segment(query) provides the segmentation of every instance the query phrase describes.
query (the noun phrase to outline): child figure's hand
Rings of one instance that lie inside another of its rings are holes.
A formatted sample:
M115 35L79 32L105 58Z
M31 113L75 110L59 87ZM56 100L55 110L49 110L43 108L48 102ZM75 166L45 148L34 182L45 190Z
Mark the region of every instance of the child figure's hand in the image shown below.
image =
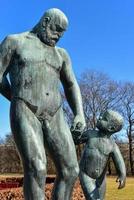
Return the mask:
M121 189L125 187L126 179L126 177L120 176L119 176L116 181L117 182L119 183L118 189Z

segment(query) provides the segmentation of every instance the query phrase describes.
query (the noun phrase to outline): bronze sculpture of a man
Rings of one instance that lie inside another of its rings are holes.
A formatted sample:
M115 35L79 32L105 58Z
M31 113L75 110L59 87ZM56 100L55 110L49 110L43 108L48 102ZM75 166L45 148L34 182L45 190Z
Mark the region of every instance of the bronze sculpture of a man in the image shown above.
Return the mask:
M17 147L21 156L24 169L24 196L26 200L44 200L44 188L46 172L46 156L44 146L47 147L54 161L57 171L57 177L54 186L52 197L53 200L69 200L71 196L72 187L79 172L74 143L68 126L64 118L62 107L62 102L60 92L60 82L62 83L68 102L74 114L73 128L78 128L82 131L85 126L85 122L80 91L72 69L70 59L67 53L64 49L55 46L58 41L66 29L68 24L67 18L61 10L57 9L48 9L45 13L37 25L30 31L18 34L8 36L0 45L0 92L11 101L10 115L11 123L11 127ZM6 76L9 73L10 85Z

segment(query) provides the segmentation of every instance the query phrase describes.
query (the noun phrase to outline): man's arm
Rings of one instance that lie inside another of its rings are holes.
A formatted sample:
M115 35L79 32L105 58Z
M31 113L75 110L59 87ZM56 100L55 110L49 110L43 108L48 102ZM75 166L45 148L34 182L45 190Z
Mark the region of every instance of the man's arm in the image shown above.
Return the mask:
M119 186L118 189L123 189L121 188L125 187L126 175L126 169L124 161L120 151L116 143L114 145L112 155L111 153L113 161L115 165L116 170L117 170L118 175L117 182L119 182Z
M4 97L10 101L11 101L11 87L8 80L6 76L3 76L2 82L0 90L0 92Z
M11 99L11 92L10 85L7 79L6 75L8 72L9 62L10 64L11 58L15 47L16 46L12 44L12 39L9 35L8 37L6 37L4 41L0 44L0 93L9 100Z
M59 51L63 59L63 65L60 74L60 78L63 85L63 86L67 100L72 110L75 117L74 119L72 131L76 129L80 130L81 132L85 127L85 121L83 109L82 103L82 99L79 87L72 69L71 62L69 57L67 53L64 49L59 49Z

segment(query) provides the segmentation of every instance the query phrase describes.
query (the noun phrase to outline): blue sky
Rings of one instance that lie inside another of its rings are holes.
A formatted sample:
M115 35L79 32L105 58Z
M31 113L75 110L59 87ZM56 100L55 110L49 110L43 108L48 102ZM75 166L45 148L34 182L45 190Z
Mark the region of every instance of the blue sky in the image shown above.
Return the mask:
M129 81L134 81L134 10L133 12L134 2L133 0L88 0L83 1L73 0L20 0L3 0L0 5L0 41L4 40L4 37L10 34L23 32L31 29L38 21L46 9L54 7L58 8L65 12L69 19L69 26L67 31L61 40L58 45L67 49L71 57L74 70L77 77L87 68L98 70L108 74L112 78L116 80ZM6 133L10 132L9 117L9 103L0 95L0 137L3 137Z

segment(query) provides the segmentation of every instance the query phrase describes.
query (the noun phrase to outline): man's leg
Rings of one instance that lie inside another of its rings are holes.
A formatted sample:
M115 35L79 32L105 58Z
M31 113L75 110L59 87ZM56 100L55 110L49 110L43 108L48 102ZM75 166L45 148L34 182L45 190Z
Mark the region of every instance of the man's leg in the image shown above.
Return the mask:
M43 135L41 125L40 123L35 116L22 100L15 100L15 101L11 103L11 125L12 131L14 135L15 141L22 159L24 170L24 192L25 200L44 200L44 188L46 172L46 157L44 147L43 139Z
M83 190L86 200L100 200L99 191L97 187L96 186L96 179L93 179L87 175L87 174L82 171L80 171L80 175L79 175L81 186Z
M79 168L76 155L75 146L71 135L70 130L64 118L62 109L60 109L55 115L50 123L50 128L48 123L46 121L46 129L44 126L44 137L45 141L44 141L48 148L55 164L57 171L57 177L54 186L52 195L52 199L55 200L69 200L71 197L72 189L79 172Z

